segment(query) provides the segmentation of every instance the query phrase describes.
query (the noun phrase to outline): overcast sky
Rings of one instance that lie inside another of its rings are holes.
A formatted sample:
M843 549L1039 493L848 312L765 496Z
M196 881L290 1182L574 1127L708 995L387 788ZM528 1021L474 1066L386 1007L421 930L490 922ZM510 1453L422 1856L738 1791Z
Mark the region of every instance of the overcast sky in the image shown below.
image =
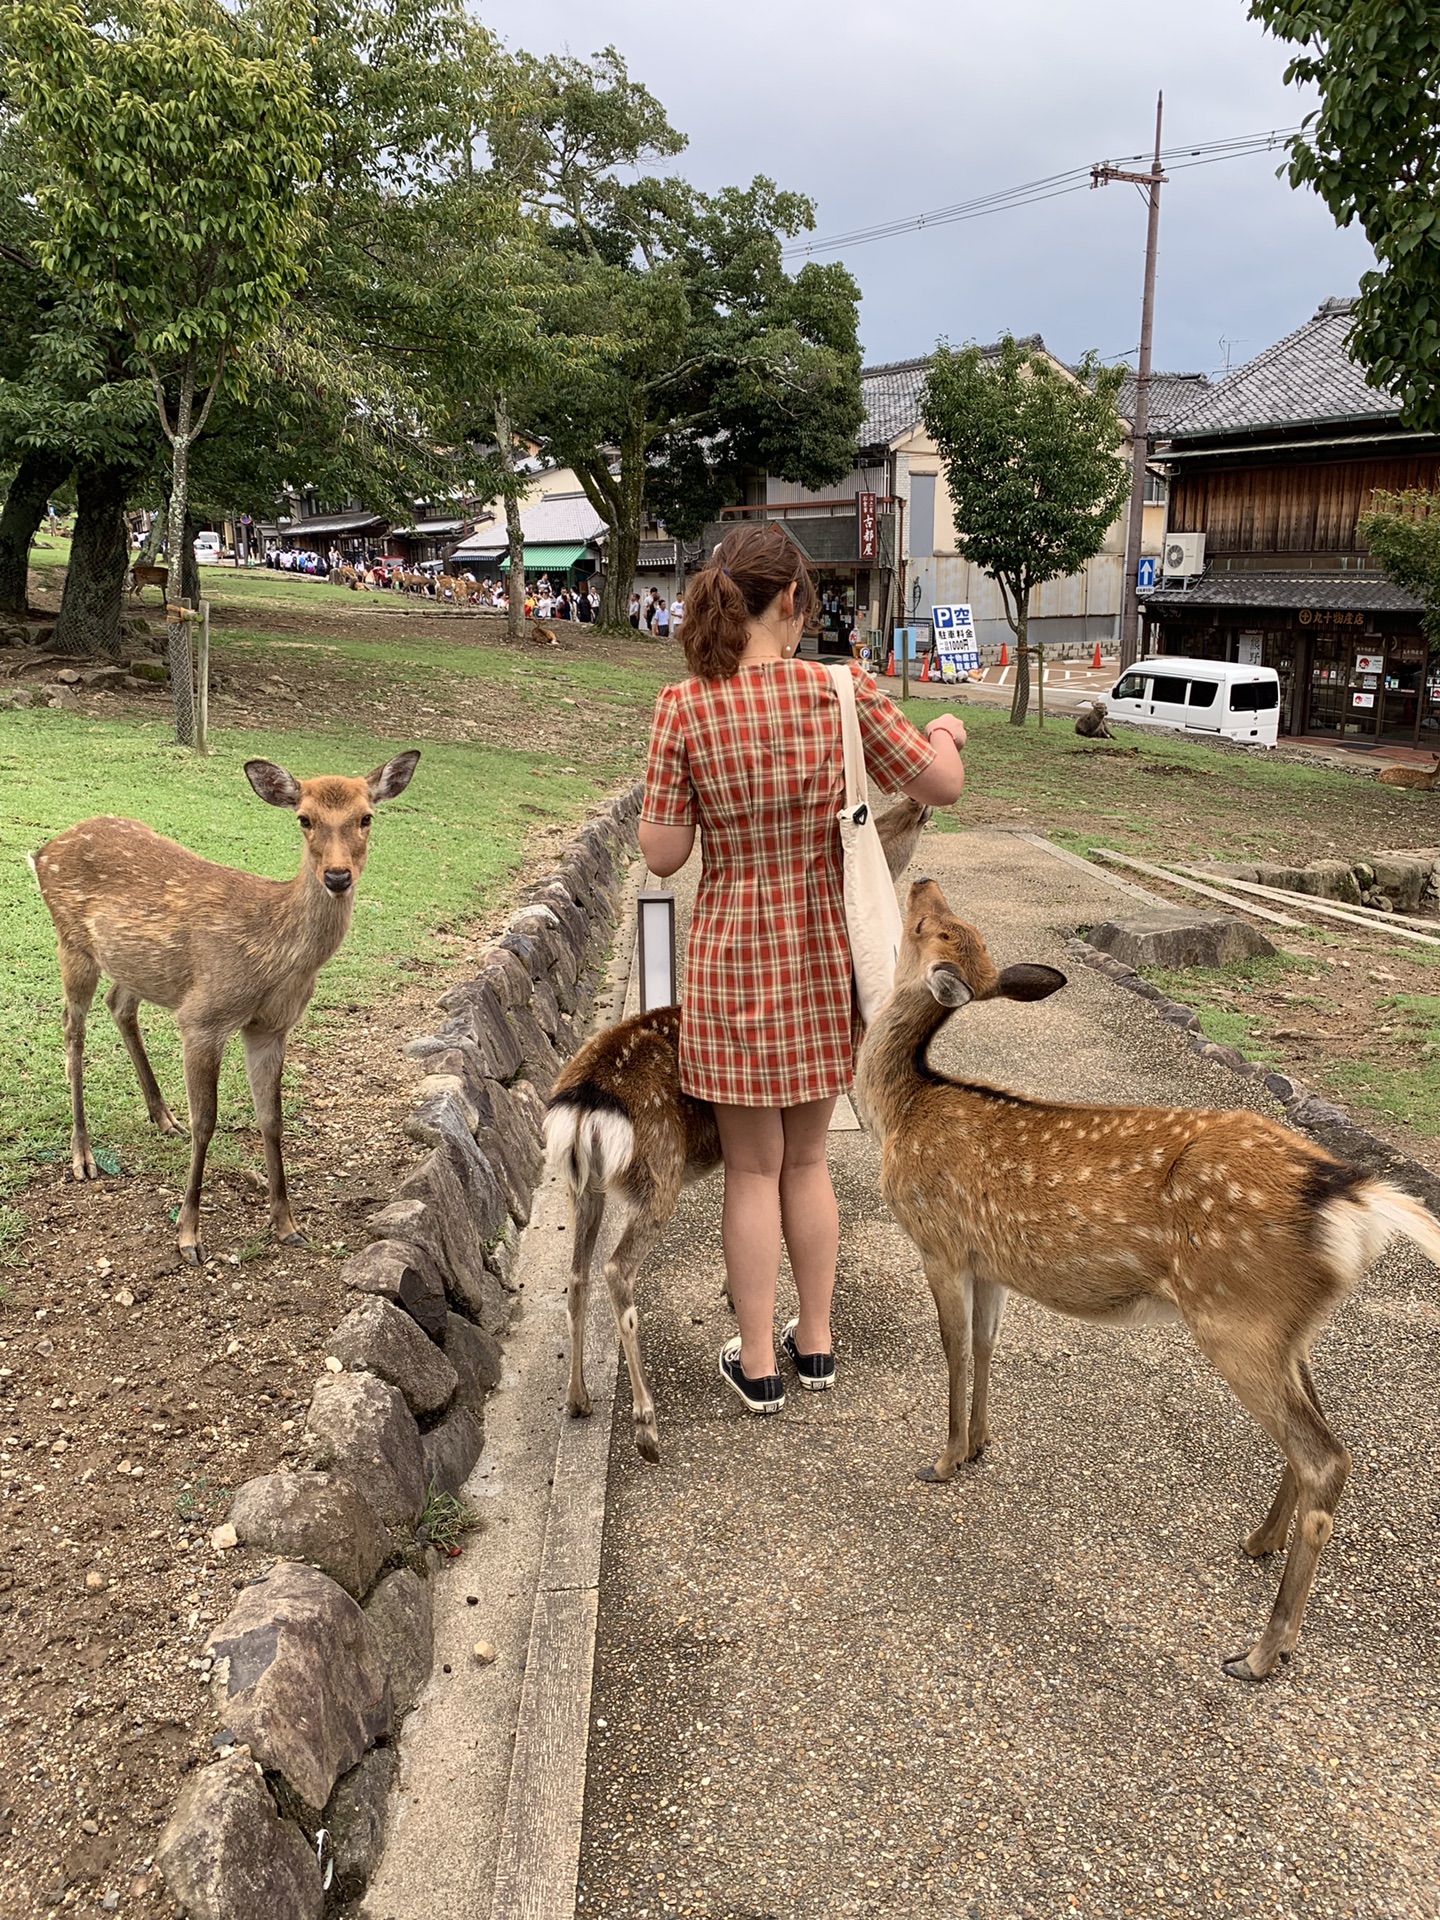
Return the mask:
M1287 53L1247 18L1244 0L827 0L602 0L476 0L483 21L514 46L584 55L612 41L691 141L675 168L706 189L766 174L816 201L818 237L923 212L1151 146L1156 89L1165 89L1165 147L1298 125L1306 105L1281 79ZM954 342L1036 332L1066 359L1093 347L1106 359L1134 353L1139 331L1146 210L1138 189L1117 184L1014 211L843 250L862 291L862 341L870 363L926 353L942 335ZM1158 369L1211 371L1245 360L1301 323L1327 295L1352 293L1371 256L1360 234L1337 231L1322 205L1275 178L1280 155L1263 154L1177 172L1163 192L1154 362Z

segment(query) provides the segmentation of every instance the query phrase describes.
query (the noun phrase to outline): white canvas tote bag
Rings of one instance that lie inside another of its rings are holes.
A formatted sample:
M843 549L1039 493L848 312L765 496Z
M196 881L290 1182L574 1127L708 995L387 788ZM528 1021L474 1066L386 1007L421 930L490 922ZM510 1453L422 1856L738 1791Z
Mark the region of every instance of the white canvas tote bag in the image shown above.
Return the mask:
M862 740L859 726L852 670L844 664L828 668L836 689L841 713L845 776L845 804L838 816L844 864L844 903L858 1003L863 1020L870 1025L891 994L903 927L897 897L870 807Z

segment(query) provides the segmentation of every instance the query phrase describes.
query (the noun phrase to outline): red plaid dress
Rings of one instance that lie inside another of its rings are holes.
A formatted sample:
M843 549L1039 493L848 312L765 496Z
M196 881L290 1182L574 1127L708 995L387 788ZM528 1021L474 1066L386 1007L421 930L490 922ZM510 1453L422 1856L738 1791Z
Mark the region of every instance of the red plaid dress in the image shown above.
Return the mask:
M854 1055L853 985L843 903L843 869L837 815L844 801L843 747L837 695L824 667L794 660L743 666L729 679L691 678L660 693L651 738L643 818L661 826L699 825L703 866L688 944L685 1004L680 1046L680 1079L685 1093L726 1104L777 1108L841 1094L851 1083ZM934 748L856 665L857 706L871 791L896 791L919 777L934 760Z

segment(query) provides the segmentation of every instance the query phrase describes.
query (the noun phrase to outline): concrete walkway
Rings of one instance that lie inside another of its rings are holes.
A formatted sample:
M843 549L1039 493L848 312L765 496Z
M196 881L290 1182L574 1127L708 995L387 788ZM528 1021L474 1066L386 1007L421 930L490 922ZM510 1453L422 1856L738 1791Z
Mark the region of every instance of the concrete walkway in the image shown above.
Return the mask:
M718 1180L690 1192L641 1285L642 1338L658 1403L663 1465L648 1469L634 1456L623 1382L613 1428L577 1914L628 1920L822 1920L822 1916L1098 1917L1183 1913L1431 1920L1440 1912L1440 1820L1435 1793L1440 1609L1436 1273L1405 1250L1390 1254L1320 1348L1317 1384L1356 1462L1295 1663L1264 1689L1225 1680L1219 1659L1248 1645L1272 1602L1277 1569L1245 1560L1235 1544L1269 1504L1278 1460L1180 1330L1111 1335L1013 1302L996 1364L991 1453L946 1489L915 1482L943 1435L944 1378L932 1307L915 1258L878 1199L874 1145L858 1132L836 1132L832 1155L845 1225L836 1327L840 1385L830 1396L794 1395L779 1421L748 1421L716 1379L715 1354L733 1325L722 1303ZM1247 1085L1195 1057L1138 1001L1082 969L1045 1005L975 1008L954 1019L937 1048L940 1062L1045 1095L1233 1106L1256 1097ZM1116 912L1123 897L1015 835L927 836L920 858L1005 961L1065 963L1063 933Z

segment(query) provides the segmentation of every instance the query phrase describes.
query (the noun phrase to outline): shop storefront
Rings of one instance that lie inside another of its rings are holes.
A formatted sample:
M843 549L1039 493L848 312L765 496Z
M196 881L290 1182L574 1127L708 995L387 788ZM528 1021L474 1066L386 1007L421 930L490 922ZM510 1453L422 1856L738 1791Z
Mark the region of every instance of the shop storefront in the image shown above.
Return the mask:
M816 641L820 655L852 655L857 624L861 630L862 641L866 638L870 601L870 568L820 566L814 569L819 601Z
M1274 666L1280 678L1282 733L1342 739L1355 744L1428 745L1440 737L1440 649L1432 653L1420 628L1415 602L1380 576L1316 578L1303 582L1290 607L1256 604L1273 596L1276 583L1264 576L1236 574L1206 580L1200 590L1155 592L1146 601L1148 652ZM1218 604L1221 592L1237 604ZM1353 604L1316 604L1341 598Z

